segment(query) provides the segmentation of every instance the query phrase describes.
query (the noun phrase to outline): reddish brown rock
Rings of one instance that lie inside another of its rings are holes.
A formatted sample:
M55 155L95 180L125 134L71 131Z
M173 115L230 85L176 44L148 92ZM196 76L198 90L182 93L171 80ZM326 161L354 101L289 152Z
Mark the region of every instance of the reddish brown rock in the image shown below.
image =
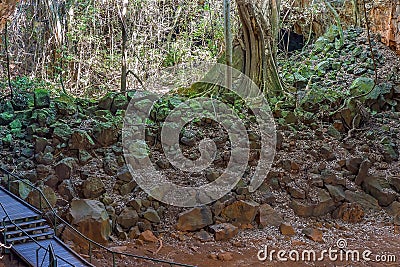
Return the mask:
M219 253L217 257L219 259L217 260L225 261L229 261L233 260L233 254L229 252L223 252Z
M378 200L379 205L384 206L388 206L394 201L397 199L397 194L391 187L388 181L383 177L378 177L370 176L366 178L362 184L362 186L365 192L371 195Z
M295 231L293 227L290 224L286 223L282 223L279 228L279 229L281 233L282 234L287 236L291 236L295 235Z
M275 226L279 226L282 222L282 218L280 214L276 211L269 205L268 204L264 204L260 206L259 211L258 217L258 222L262 227L271 226L269 225Z
M240 200L242 201L237 201L230 205L226 207L222 210L222 217L226 219L236 225L247 224L252 223L254 220L258 210L259 206L259 204L253 201L248 201Z
M222 224L218 224L210 226L210 230L214 235L215 240L218 241L223 240L227 240L235 236L238 232L238 227L235 226L229 223L220 223Z
M156 243L158 242L158 238L154 235L152 231L148 230L144 231L144 232L140 234L138 239L143 241L145 242L152 243Z
M344 203L337 209L332 213L332 217L336 219L341 219L344 221L351 223L356 223L361 222L364 216L364 211L362 207L357 203Z
M204 228L204 227L212 224L213 222L211 209L207 206L203 206L205 207L196 207L189 210L181 213L179 216L176 228L181 231L195 231Z
M323 242L323 232L321 230L313 228L306 228L302 230L303 234L305 234L306 237L316 242Z
M94 200L80 199L82 200L72 200L71 205L70 215L72 223L76 228L86 236L97 242L104 244L107 243L109 237L111 233L111 227L109 217L107 212L104 206L101 202ZM75 234L71 234L70 238L74 237L76 239L69 239L83 246L87 246L87 242L84 242L81 238L77 238ZM64 231L64 233L70 232L72 231Z

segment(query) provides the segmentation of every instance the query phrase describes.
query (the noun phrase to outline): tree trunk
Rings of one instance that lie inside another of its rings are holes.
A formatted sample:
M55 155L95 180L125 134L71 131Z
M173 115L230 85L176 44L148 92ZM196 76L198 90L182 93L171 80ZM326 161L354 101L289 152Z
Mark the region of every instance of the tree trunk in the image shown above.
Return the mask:
M3 30L6 23L6 22L10 16L14 13L16 5L19 1L20 0L6 0L0 2L0 32Z
M128 0L123 0L123 3L121 15L122 33L122 43L121 48L122 58L121 79L121 92L126 92L127 84L127 53L126 49L127 39L127 34L126 17L128 2Z
M242 63L239 67L246 75L252 79L255 84L268 94L273 95L282 90L282 86L277 72L276 63L277 45L278 41L279 23L279 14L280 0L236 0L236 2L242 26L240 35L238 39L241 49L234 48L235 53L242 53Z

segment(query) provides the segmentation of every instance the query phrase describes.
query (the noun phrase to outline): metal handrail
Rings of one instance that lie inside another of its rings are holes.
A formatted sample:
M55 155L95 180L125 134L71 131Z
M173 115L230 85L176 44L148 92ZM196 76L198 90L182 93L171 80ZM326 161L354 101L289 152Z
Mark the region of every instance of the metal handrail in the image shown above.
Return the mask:
M122 252L118 252L114 251L107 247L87 237L78 230L63 219L58 215L49 202L41 190L31 183L24 180L0 166L0 171L8 176L8 189L10 192L10 176L38 191L40 195L44 200L48 206L51 212L54 217L54 228L56 227L58 219L61 222L67 227L71 229L79 236L88 242L89 248L90 263L92 258L91 252L92 244L112 254L113 262L113 267L116 267L115 255L118 255L128 257L160 263L168 264L171 266L194 267L197 266L180 263L159 259L128 253ZM40 206L41 206L41 200L39 202ZM43 213L41 209L43 207L40 207L40 210ZM55 229L55 234L57 229Z
M6 216L3 219L4 233L3 233L6 237L7 229L5 226L5 218L8 218L8 220L12 225L18 229L30 239L37 245L39 246L38 250L40 249L44 249L46 252L47 254L48 250L40 244L33 238L23 229L14 222L10 217L8 213L1 202L0 201L0 206L4 212ZM63 261L67 264L73 267L75 267L75 265L74 265L68 261L57 255L55 255L55 256ZM37 260L38 262L38 257Z

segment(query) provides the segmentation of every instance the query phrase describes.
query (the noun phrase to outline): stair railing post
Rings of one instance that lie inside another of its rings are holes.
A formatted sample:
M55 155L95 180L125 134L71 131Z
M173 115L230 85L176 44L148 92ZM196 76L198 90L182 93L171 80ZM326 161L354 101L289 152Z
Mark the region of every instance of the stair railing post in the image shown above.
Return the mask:
M57 229L57 217L55 213L53 214L54 218L54 232L57 237L56 227Z
M39 194L39 208L41 212L42 210L42 204L40 191L37 190Z
M11 175L7 174L7 179L8 191L10 191L11 181L10 180L10 176Z
M89 256L89 262L92 263L92 244L93 243L89 242L89 254L88 252Z
M116 267L115 254L116 253L112 252L113 263L113 267Z
M4 245L6 245L6 240L7 242L6 237L7 229L5 223L5 221L6 217L4 217L2 221L2 223L4 234L3 232L4 236Z
M40 246L36 251L36 266L39 266L39 254Z

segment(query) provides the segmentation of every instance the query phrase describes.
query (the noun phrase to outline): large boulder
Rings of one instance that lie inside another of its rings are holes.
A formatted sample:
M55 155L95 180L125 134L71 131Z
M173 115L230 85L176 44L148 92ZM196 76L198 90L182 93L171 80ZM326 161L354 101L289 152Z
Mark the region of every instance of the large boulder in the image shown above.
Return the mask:
M93 240L102 244L108 243L107 242L111 233L111 226L108 214L105 208L104 204L96 200L81 199L79 200L72 200L71 205L70 211L71 223L82 233L89 238ZM85 242L84 240L77 238L77 240L72 240L75 242Z
M45 209L50 208L50 207L47 206L50 204L51 208L56 207L55 206L57 201L57 197L53 189L47 186L44 186L41 190L44 196L47 200L47 202L40 193L36 190L31 191L28 196L26 200L32 205L38 208L40 208L40 207Z
M184 212L180 213L178 218L178 222L177 223L176 228L181 231L195 231L204 228L204 227L212 224L213 222L212 214L211 210L208 206L204 206L202 207L196 207Z

